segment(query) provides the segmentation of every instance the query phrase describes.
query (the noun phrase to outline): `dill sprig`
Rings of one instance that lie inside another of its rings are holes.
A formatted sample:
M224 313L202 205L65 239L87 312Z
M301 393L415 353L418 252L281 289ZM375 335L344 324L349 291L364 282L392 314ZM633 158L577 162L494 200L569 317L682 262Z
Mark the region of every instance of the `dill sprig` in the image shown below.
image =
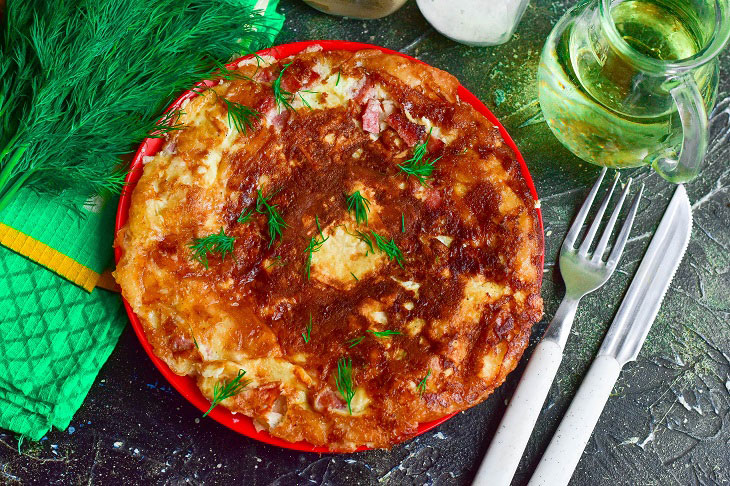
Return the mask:
M432 128L424 142L415 146L413 156L402 164L397 166L407 175L416 177L421 185L425 185L426 178L430 177L435 169L434 165L441 157L431 160L424 157L427 153L427 146L430 139Z
M174 96L216 70L209 59L228 59L244 50L268 45L274 36L261 12L235 2L212 0L122 0L55 2L52 9L41 0L8 2L3 15L0 54L0 210L7 206L21 188L28 187L47 196L58 197L61 203L79 206L92 194L118 193L122 190L125 170L119 156L132 152L143 138L149 135L158 136L181 127L160 119L158 115ZM274 12L274 24L282 19Z
M213 409L216 406L224 400L240 393L250 382L250 380L242 380L247 371L239 369L237 376L233 378L230 382L219 382L214 385L214 393L210 408L205 413L203 417L207 416Z
M294 94L284 89L281 85L284 72L291 64L291 62L284 65L279 74L272 84L272 88L276 105L279 113L281 112L282 105L286 109L295 110L291 104L294 98Z
M359 336L346 341L346 344L348 344L348 348L351 348L357 345L365 339L365 336Z
M395 259L399 266L404 269L403 264L404 259L401 251L396 244L393 239L387 241L377 233L375 231L371 231L371 233L379 250L386 254L390 260Z
M351 402L355 394L352 376L352 363L350 358L339 358L337 365L337 375L335 379L336 387L343 398L347 403L349 413L352 415Z
M382 338L383 337L389 337L393 335L402 335L402 332L393 330L375 331L369 329L366 331L371 333L376 337Z
M191 335L192 338L196 349L199 349L199 346L197 341L193 332L192 326L189 326Z
M350 272L351 276L357 281L359 281L358 277L351 271Z
M368 224L368 213L370 210L370 203L368 199L363 196L358 190L349 195L346 195L348 207L348 212L352 211L354 213L356 221L359 224L363 223Z
M208 259L208 253L221 253L221 260L225 259L226 254L230 253L233 254L234 243L236 238L225 234L223 226L221 228L220 233L201 238L194 238L193 243L189 246L193 252L192 258L200 262L207 269L209 268Z
M355 233L351 233L347 231L350 235L355 237L367 245L368 249L366 249L366 257L369 253L369 252L374 254L375 252L373 244L369 236L365 233L359 230L355 230Z
M308 245L304 252L308 254L307 255L305 263L305 273L307 277L307 280L310 280L311 272L311 268L313 253L319 251L324 243L330 237L324 237L318 220L318 216L316 214L315 219L318 232L320 237L311 237Z
M270 264L265 267L267 269L273 267L273 266L282 267L286 266L286 262L282 261L282 256L278 255L271 260L273 260Z
M405 233L405 222L404 213L402 213L401 216L401 232L404 233Z
M252 217L254 213L254 210L250 208L247 208L242 211L241 215L237 218L237 222L240 223L245 223L249 222Z
M301 334L304 340L305 344L309 342L310 341L312 328L313 326L311 312L309 315L309 321L306 327L306 335L304 331Z
M257 191L256 211L267 216L268 221L267 222L269 235L270 237L269 247L271 247L277 237L281 238L282 230L288 226L284 221L278 210L278 205L273 205L268 202L276 193L270 194L268 196L264 196L260 187Z
M431 373L431 371L430 367L429 367L426 374L422 380L418 383L417 388L419 392L419 396L422 396L425 391L426 387L426 382Z
M337 77L335 85L336 87L339 84L341 76L341 71L338 71Z
M253 130L255 120L261 119L261 113L240 103L234 102L222 97L220 98L226 106L228 115L228 122L229 126L233 126L239 133L247 134L247 130Z

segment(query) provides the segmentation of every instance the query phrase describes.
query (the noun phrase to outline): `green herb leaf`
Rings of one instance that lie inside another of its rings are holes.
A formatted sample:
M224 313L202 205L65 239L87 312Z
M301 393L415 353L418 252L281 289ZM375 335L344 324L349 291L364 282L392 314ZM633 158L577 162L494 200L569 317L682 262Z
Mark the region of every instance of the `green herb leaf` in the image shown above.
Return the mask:
M190 327L191 338L192 337L194 344L196 349L199 349L199 346L192 329L192 326L188 326Z
M336 86L338 85L340 81L341 73L342 72L338 71L337 77L335 85Z
M273 267L273 266L282 267L286 266L286 262L282 261L282 257L278 255L271 260L273 260L270 264L265 267L267 269Z
M250 380L246 380L242 381L243 376L247 373L243 369L239 369L237 376L227 383L223 382L216 383L214 387L214 395L209 409L205 413L203 417L207 416L213 409L216 406L221 402L226 399L236 395L246 387L250 382Z
M368 248L365 253L366 257L370 252L374 254L375 252L373 244L369 236L365 233L359 230L355 230L355 233L351 233L346 230L349 234L357 238L366 244Z
M421 144L415 145L413 156L402 164L397 166L401 169L400 170L410 176L414 176L418 179L420 184L425 185L426 178L430 177L435 169L434 165L441 157L431 160L425 158L428 142L430 138L432 129L431 129L425 141Z
M190 246L193 253L192 258L203 264L206 269L209 268L208 261L208 253L221 253L221 260L225 259L227 253L233 254L233 250L235 237L225 235L224 229L222 226L219 234L212 234L203 238L195 238Z
M348 207L348 212L352 211L354 213L356 221L359 224L363 223L368 224L368 213L370 210L370 203L368 199L361 195L360 191L355 191L350 196L346 195Z
M395 259L399 266L404 269L403 264L404 259L401 251L396 244L393 239L387 241L374 231L371 231L371 233L379 250L383 252L388 256L389 260Z
M318 220L318 216L315 214L315 219L317 228L319 233L319 239L316 237L311 237L308 245L304 252L308 254L307 255L305 263L305 273L307 277L307 280L310 280L312 257L313 253L319 251L324 243L330 237L324 237Z
M309 342L311 337L312 325L312 317L310 312L309 317L309 323L307 324L306 331L306 335L303 331L302 334L301 334L304 340L305 344Z
M280 114L282 105L286 109L295 110L291 104L291 102L295 95L281 87L282 78L285 71L291 64L291 62L284 65L279 74L272 84L272 88L276 105Z
M431 371L430 367L429 367L426 374L422 380L421 380L417 386L417 388L419 392L419 396L422 396L425 391L426 387L426 382L431 373Z
M239 223L245 223L249 222L254 213L253 209L248 208L243 210L241 214L238 218L237 221Z
M378 331L374 331L369 329L366 331L371 333L376 337L382 338L383 337L388 337L394 335L402 335L402 332L398 331L390 330Z
M350 272L351 276L357 281L359 281L358 277L352 272Z
M358 336L360 337L353 338L345 342L348 344L348 348L351 348L357 345L365 339L365 336Z
M287 227L287 226L283 219L278 211L278 205L272 205L268 203L275 193L265 197L260 187L257 191L256 211L267 216L268 220L267 224L270 237L269 247L271 247L277 237L281 238L282 230Z
M337 365L338 366L336 379L335 380L337 389L343 398L347 403L349 413L352 415L351 402L355 394L352 376L352 363L350 358L340 358Z
M404 233L405 233L405 222L404 215L402 212L401 219L401 232Z
M228 114L228 122L229 126L233 126L240 133L247 134L247 130L253 130L254 126L254 121L261 118L261 113L244 105L221 97L220 99L223 101L226 106Z

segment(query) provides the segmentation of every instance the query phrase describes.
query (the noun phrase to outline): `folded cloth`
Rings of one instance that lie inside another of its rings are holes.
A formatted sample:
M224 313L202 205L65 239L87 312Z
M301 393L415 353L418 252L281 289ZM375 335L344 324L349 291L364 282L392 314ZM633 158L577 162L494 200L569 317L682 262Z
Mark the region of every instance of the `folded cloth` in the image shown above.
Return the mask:
M117 198L91 198L81 207L71 207L23 188L0 213L0 427L38 441L52 428L65 429L82 403L102 366L115 346L127 320L119 295L99 287L112 261L112 247ZM272 40L282 27L284 16L276 12L277 0L228 0L248 12L251 5L263 12L265 26Z

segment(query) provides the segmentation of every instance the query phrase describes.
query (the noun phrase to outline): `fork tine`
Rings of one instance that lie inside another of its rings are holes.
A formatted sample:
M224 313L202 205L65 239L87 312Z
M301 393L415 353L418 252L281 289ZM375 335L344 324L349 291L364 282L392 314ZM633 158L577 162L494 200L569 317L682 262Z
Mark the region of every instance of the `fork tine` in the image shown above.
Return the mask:
M617 204L612 213L605 229L594 252L592 260L596 263L600 261L605 251L610 237L623 204L631 186L632 178L629 178Z
M610 190L605 195L601 204L584 239L579 249L579 255L586 256L599 227L608 204L611 198L618 181L618 174L617 172Z
M644 184L642 184L633 202L629 213L625 222L624 223L615 243L613 250L611 252L607 261L607 266L611 267L616 265L622 253L630 232L644 188Z
M592 204L599 187L607 170L604 166L599 177L585 200L566 236L563 245L572 248L581 229Z

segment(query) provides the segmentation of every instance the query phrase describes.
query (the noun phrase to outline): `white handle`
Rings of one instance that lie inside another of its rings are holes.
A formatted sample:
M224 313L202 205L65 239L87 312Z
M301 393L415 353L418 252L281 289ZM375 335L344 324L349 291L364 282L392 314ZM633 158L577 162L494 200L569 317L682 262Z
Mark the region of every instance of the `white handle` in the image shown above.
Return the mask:
M608 399L623 366L614 357L601 355L595 359L583 381L567 412L559 426L531 479L527 486L554 486L567 485L570 479Z
M537 346L530 359L523 375L504 415L474 480L473 486L509 486L511 482L542 407L562 359L562 347L552 340L542 340Z

